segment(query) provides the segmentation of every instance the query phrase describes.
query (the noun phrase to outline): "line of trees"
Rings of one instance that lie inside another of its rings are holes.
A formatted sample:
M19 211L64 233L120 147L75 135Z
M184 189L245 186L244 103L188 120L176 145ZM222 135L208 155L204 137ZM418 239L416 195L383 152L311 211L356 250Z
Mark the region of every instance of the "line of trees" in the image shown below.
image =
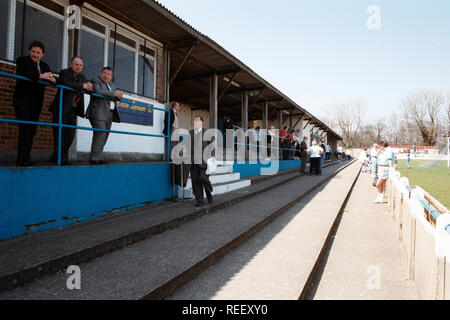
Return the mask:
M367 111L362 101L334 104L329 111L329 118L326 120L328 125L342 135L344 147L351 148L361 148L383 140L389 141L391 145L419 145L432 146L436 145L439 139L450 136L450 91L446 94L435 90L422 90L409 93L400 103L398 111L393 113L388 117L373 118L369 113L369 121L365 120Z

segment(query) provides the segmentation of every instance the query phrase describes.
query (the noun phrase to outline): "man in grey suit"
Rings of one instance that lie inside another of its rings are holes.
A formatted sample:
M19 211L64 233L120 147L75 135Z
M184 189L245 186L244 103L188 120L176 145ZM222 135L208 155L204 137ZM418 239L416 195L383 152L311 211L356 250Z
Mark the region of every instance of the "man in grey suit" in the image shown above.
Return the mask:
M120 122L119 114L117 110L116 101L122 99L123 93L122 91L116 89L115 85L110 82L113 76L113 69L109 67L104 67L99 78L93 81L93 92L102 95L107 99L92 96L88 107L86 111L86 116L89 120L93 128L96 128L110 130L113 122ZM91 148L90 162L92 165L107 164L107 162L102 159L103 148L107 141L109 134L109 132L94 131Z

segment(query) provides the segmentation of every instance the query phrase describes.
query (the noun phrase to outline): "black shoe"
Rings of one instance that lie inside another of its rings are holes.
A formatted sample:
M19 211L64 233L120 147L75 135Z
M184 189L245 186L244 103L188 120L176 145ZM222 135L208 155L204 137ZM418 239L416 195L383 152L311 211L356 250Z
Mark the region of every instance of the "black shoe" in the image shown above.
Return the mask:
M209 197L208 198L208 203L211 204L213 203L213 197L211 196Z
M195 205L196 207L200 207L204 205L203 201L197 201Z

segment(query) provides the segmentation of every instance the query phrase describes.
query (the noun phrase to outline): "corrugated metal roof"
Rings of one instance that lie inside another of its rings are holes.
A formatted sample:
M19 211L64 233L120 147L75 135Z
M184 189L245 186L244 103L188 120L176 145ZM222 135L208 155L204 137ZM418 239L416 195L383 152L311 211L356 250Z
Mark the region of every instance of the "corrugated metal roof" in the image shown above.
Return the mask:
M340 139L343 139L334 131L312 114L296 103L267 81L261 77L249 67L213 40L189 24L180 17L156 0L127 1L119 0L112 0L108 1L98 0L88 1L91 2L100 2L112 8L131 19L158 34L164 41L166 45L175 42L191 39L197 39L200 44L193 52L192 55L197 55L205 61L205 66L210 66L216 71L221 71L229 69L234 65L240 68L242 73L247 73L250 77L241 76L240 81L244 82L243 84L251 87L260 84L267 88L264 95L271 96L279 96L283 101L299 110L321 126L325 128ZM186 69L193 73L196 69L199 74L202 69L191 65ZM148 5L148 10L143 9L142 4ZM185 92L185 90L180 90L180 93ZM180 72L179 77L184 76Z

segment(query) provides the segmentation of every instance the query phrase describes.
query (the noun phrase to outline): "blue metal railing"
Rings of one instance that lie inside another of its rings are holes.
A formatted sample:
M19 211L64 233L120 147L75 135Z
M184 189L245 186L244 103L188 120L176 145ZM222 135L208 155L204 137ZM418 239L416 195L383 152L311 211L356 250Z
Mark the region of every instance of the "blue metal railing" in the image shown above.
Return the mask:
M433 209L431 207L424 199L422 199L418 196L416 196L417 200L421 203L425 210L426 209L436 220L439 216L439 214ZM411 193L413 190L413 188L409 185L406 186L406 187L409 193L409 198L411 198ZM449 229L445 229L450 232L450 225L446 227Z
M416 196L417 200L421 203L422 207L429 212L432 217L436 220L438 219L439 215L440 214L435 211L425 200L420 198L419 196ZM409 185L406 186L406 187L409 193L409 197L411 200L411 194L413 190L413 188ZM450 235L450 224L445 227L445 231L447 231Z
M54 123L42 122L19 120L0 118L0 122L18 123L58 127L58 144L57 165L61 165L61 145L62 127L86 130L104 132L153 137L158 137L167 139L167 157L166 161L170 163L170 131L169 129L167 135L149 134L131 131L111 130L78 126L70 125L62 123L62 111L63 91L66 90L75 92L79 92L67 86L57 84L56 86L48 82L40 80L36 82L22 76L4 72L0 72L0 76L3 76L17 79L24 80L49 86L60 88L59 99L59 116L58 123ZM147 108L148 109L158 110L168 112L168 122L170 125L170 111L165 109L154 107L126 99L119 100L128 104ZM108 99L102 95L82 90L82 93L101 98Z

